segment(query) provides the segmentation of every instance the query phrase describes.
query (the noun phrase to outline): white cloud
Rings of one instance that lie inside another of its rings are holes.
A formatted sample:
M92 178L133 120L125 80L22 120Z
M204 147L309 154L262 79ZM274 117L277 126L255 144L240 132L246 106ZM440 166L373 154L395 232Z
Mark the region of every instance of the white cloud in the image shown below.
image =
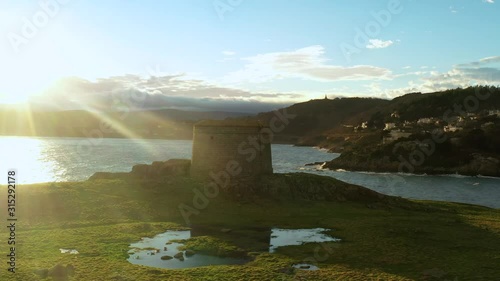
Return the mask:
M385 79L390 73L388 69L367 65L359 65L346 67L337 65L329 64L327 59L324 55L324 48L317 45L286 52L279 52L262 54L242 59L247 62L243 69L230 73L224 78L224 82L235 83L248 82L257 83L288 78L298 78L323 81L352 80Z
M365 47L369 49L374 49L385 48L390 46L395 43L391 40L384 41L379 39L370 39L369 42L371 44L369 44Z
M392 98L412 92L432 92L458 88L465 88L469 86L480 85L500 85L500 56L493 56L480 59L476 61L453 66L450 70L443 72L439 72L435 70L429 71L417 71L391 75L390 78L395 79L405 77L415 77L417 80L410 80L407 86L392 89L388 87L381 87L380 84L373 83L365 87L371 95L386 98Z
M396 78L408 76L423 76L430 73L431 72L423 71L412 71L414 72L409 72L405 73L397 74L392 75L391 78Z
M493 56L489 57L486 57L474 62L467 63L463 64L459 64L455 67L479 67L483 65L489 64L500 63L500 56Z
M474 62L456 65L449 71L442 73L435 71L431 71L429 76L422 79L423 81L422 87L424 91L435 91L461 87L466 87L476 85L496 85L500 84L500 67L498 64L500 61L500 56L494 56L492 57L486 57Z
M500 62L500 56L490 56L492 57L488 57L480 59L479 62L484 64L487 63L491 63Z
M494 2L494 0L484 0L482 1L488 3L493 4Z
M232 56L236 54L234 51L223 51L222 54L226 56Z
M90 109L100 111L111 110L119 104L125 104L132 110L142 110L164 108L201 111L225 111L229 110L254 113L271 110L292 104L304 98L301 94L291 93L278 93L270 91L262 92L253 92L245 90L215 85L205 81L189 78L182 74L172 75L143 77L136 75L125 75L99 79L91 81L77 77L64 78L57 82L42 95L35 97L30 101L34 104L42 105L55 109Z

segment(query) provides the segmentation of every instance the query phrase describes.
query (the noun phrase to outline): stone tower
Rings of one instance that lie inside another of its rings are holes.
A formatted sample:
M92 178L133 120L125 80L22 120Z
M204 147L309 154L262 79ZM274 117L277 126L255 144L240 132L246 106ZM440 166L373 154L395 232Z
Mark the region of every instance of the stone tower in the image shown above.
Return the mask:
M191 177L204 179L216 177L222 173L226 175L230 175L231 180L248 179L252 179L264 174L272 174L272 167L271 148L269 140L269 135L264 132L272 133L268 127L256 121L226 120L220 121L208 120L198 122L194 126L191 171Z

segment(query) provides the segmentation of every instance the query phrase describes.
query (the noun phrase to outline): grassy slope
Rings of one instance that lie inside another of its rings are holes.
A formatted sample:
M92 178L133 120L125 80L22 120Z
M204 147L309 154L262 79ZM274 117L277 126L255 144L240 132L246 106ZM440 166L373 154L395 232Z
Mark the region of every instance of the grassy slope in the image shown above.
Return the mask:
M193 195L192 188L199 188L196 182L186 179L174 179L169 183L164 184L113 180L104 180L93 182L41 184L18 187L18 218L17 241L18 271L13 279L4 268L0 272L0 280L37 280L31 271L36 268L48 268L59 262L73 264L77 271L72 280L337 280L443 280L425 276L423 272L433 269L448 274L441 278L452 280L494 280L500 273L500 210L461 204L430 202L418 202L419 207L408 210L397 208L372 209L358 203L318 202L278 198L258 199L253 203L232 202L222 194L211 200L209 206L191 219L193 223L236 229L249 226L308 227L334 228L332 235L344 239L339 243L328 243L331 253L327 254L317 243L279 248L276 254L260 253L255 260L245 265L217 266L178 270L159 269L132 265L126 261L128 245L145 236L153 236L166 230L182 227L183 220L178 210L179 203L192 204ZM279 269L288 268L290 264L314 257L319 248L320 257L317 263L321 271L297 271L291 275L283 273ZM7 253L6 227L0 229L0 256L5 257ZM76 248L80 255L60 254L58 248ZM243 243L246 251L258 251L260 245ZM0 194L6 194L5 187L1 187ZM307 180L313 186L315 177ZM238 244L237 240L224 242ZM1 219L5 222L3 210Z

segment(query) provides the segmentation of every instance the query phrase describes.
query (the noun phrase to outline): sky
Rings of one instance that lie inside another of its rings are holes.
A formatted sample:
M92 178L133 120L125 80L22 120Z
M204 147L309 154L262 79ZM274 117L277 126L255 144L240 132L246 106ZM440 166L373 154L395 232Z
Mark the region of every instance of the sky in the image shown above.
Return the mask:
M108 109L121 103L133 103L136 108L145 107L256 112L323 97L377 97L390 99L411 92L428 92L479 84L500 85L500 0L238 0L184 0L148 1L46 0L30 1L0 0L0 104L14 104L28 101L42 103L57 109Z

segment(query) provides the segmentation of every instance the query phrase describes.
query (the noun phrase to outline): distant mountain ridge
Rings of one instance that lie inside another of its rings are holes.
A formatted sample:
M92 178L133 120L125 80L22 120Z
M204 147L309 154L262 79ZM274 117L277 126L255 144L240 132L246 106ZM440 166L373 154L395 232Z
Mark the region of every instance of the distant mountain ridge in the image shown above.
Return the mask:
M248 115L247 113L215 111L204 112L194 111L186 111L174 109L149 110L145 111L123 111L93 112L82 110L58 111L29 111L18 109L0 109L0 135L34 136L73 137L93 137L97 136L110 137L162 138L173 139L190 139L192 135L192 126L194 122L204 119L211 119L240 118Z
M311 100L307 102L298 103L283 109L290 114L296 115L284 129L276 135L278 140L297 144L312 145L319 145L318 140L325 138L329 131L337 130L347 124L354 124L365 118L365 115L377 108L383 107L391 102L387 100L374 98L336 98L334 99L325 99ZM274 111L259 114L255 117L263 122L269 122L275 115Z
M318 99L296 104L280 109L296 116L280 132L275 132L274 141L299 145L326 147L339 152L350 145L362 140L369 140L373 133L380 134L386 124L404 120L412 123L421 118L440 117L449 110L453 111L455 103L463 105L465 100L472 104L470 98L481 92L492 91L491 95L486 102L479 102L476 111L500 109L500 95L497 87L470 87L465 89L456 89L432 93L411 93L389 100L377 98L350 98ZM246 113L217 111L207 112L171 109L93 113L81 110L65 111L36 111L29 114L19 109L13 110L3 107L0 111L0 135L13 135L71 137L87 137L91 131L103 137L130 137L145 138L190 139L192 135L192 126L196 121L206 119L255 119L268 123L275 115L274 111L260 113L252 116Z
M354 142L374 132L381 132L387 123L403 121L414 122L422 118L443 118L443 115L455 116L468 113L466 107L474 107L474 112L500 109L500 89L495 87L480 86L463 89L455 89L431 93L411 93L389 100L374 98L348 98L320 99L296 104L280 110L296 115L284 129L276 134L277 140L301 145L314 146L337 149L340 143L346 143L338 138L346 139L350 142ZM255 118L268 123L275 114L271 112L259 113ZM477 94L488 95L488 98L482 101L476 98ZM460 110L455 107L461 107L463 112L455 112ZM364 124L366 128L361 128ZM357 126L360 130L356 131Z

